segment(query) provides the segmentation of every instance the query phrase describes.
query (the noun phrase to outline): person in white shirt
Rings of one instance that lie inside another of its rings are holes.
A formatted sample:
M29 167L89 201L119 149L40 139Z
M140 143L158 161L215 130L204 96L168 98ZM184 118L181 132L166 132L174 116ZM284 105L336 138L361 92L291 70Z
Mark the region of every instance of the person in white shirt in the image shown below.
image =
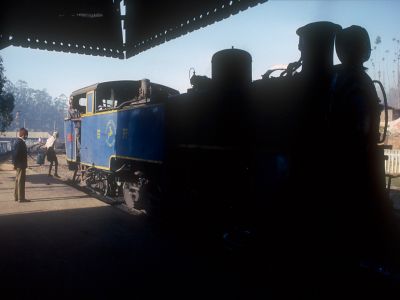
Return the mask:
M59 178L60 176L58 174L58 161L54 148L56 139L57 139L59 135L57 131L53 132L53 135L48 138L46 144L45 144L47 159L50 163L49 169L48 176L52 176L51 173L52 167L54 162L55 168L54 177L55 177Z

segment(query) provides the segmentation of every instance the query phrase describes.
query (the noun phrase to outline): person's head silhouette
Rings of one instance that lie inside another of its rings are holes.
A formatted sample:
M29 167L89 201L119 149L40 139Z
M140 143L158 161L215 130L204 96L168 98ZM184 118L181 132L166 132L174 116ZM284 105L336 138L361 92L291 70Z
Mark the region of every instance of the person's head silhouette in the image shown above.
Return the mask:
M370 39L367 31L362 27L353 25L349 27L344 29L343 29L337 33L336 38L336 52L338 57L344 66L361 66L369 59L371 52L371 48Z

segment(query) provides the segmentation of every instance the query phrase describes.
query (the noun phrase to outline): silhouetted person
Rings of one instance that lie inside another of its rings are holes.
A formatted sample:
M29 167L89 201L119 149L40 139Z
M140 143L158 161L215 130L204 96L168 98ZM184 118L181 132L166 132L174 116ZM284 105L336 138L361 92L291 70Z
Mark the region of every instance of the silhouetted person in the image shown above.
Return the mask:
M378 96L372 80L366 73L363 64L369 59L371 51L370 39L366 30L359 26L351 26L339 32L336 38L336 52L342 64L336 67L336 74L332 84L333 97L329 117L329 136L331 140L329 145L331 161L328 165L330 170L329 182L332 187L330 194L332 228L330 233L334 235L333 240L336 244L337 255L355 271L359 267L360 261L367 261L377 263L386 263L389 238L388 234L396 227L392 221L390 204L385 189L383 150L378 147L379 137L380 108ZM349 281L355 280L349 277Z
M25 185L27 162L27 147L25 141L28 136L28 132L24 127L19 130L18 138L14 146L13 154L12 156L12 160L16 174L15 188L14 197L15 201L24 202L29 202L29 200L25 199Z
M337 34L336 41L336 52L342 64L336 67L336 75L333 83L334 100L332 104L331 114L332 128L334 128L336 133L340 135L337 139L349 144L353 147L358 147L360 151L366 151L370 149L375 149L379 139L379 118L380 114L379 101L373 82L366 72L362 64L369 59L371 50L369 36L367 32L363 27L353 26L346 28Z
M48 176L51 176L51 172L53 164L54 162L55 168L54 176L57 177L59 177L58 172L58 160L54 149L56 140L59 137L58 132L55 131L52 136L49 137L45 145L45 146L47 150L46 152L47 158L50 163L49 169Z

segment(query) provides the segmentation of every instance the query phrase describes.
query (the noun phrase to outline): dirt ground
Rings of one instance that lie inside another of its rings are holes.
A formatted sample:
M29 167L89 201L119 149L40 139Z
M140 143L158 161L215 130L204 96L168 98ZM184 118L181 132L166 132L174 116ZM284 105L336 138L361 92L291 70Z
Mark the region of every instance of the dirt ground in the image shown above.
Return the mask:
M392 145L393 149L400 149L400 135L398 134L394 134L392 135L387 138L387 143L385 144Z
M67 181L71 180L73 175L73 171L70 171L68 168L65 154L57 154L58 164L58 175L62 178L58 178L63 181ZM37 173L42 174L48 174L49 167L50 163L48 162L46 157L45 163L42 165L38 165L36 161L37 155L36 153L31 153L28 157L28 167ZM54 164L52 169L51 174L54 175L54 169L55 171Z

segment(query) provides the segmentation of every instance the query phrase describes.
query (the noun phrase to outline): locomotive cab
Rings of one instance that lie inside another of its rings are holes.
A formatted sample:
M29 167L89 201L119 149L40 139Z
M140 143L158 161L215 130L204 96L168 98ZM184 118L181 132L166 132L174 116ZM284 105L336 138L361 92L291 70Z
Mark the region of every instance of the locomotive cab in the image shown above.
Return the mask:
M95 189L100 189L101 193L108 195L119 193L119 188L126 182L132 182L135 171L146 171L150 169L155 169L162 163L164 154L164 100L170 96L179 94L179 92L166 86L155 84L146 79L137 81L116 81L99 83L78 90L72 93L70 99L70 114L65 120L67 160L71 170L81 170L81 180Z

